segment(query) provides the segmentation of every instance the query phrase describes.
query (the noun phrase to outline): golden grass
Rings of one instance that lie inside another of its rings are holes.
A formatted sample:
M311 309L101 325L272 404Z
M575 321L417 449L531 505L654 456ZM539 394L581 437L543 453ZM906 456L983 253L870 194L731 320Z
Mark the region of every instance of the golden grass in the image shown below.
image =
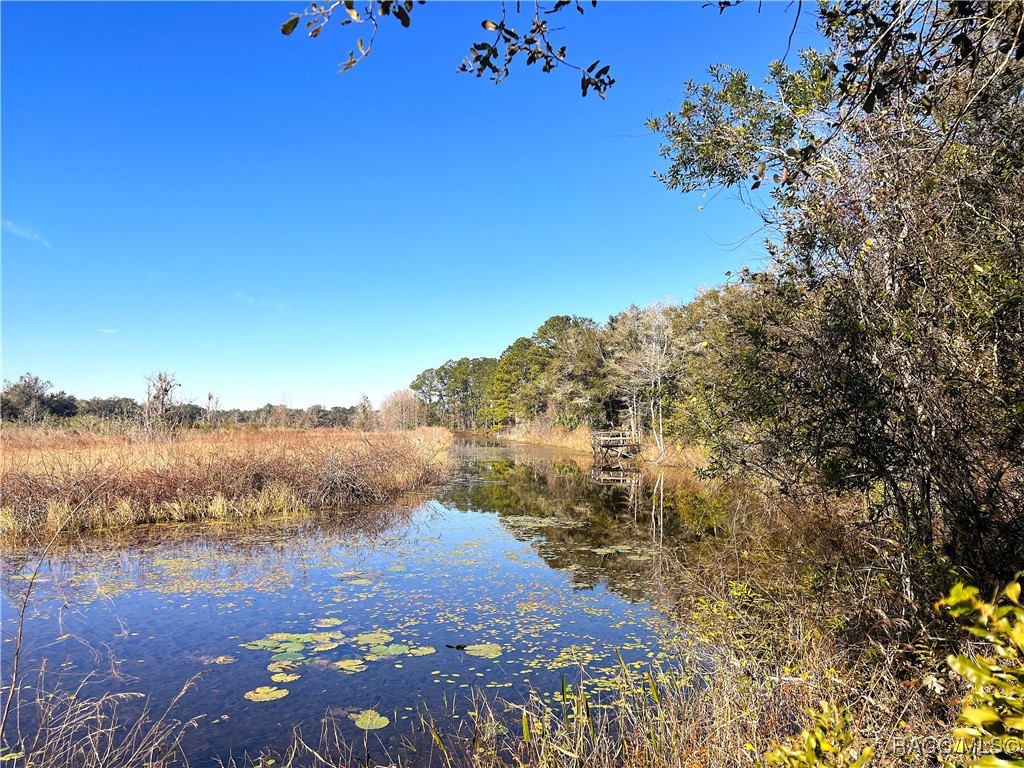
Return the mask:
M573 451L590 453L592 449L591 444L590 430L585 427L578 427L573 430L558 426L548 426L525 424L515 426L499 433L499 437L510 442L566 448Z
M363 433L345 430L241 430L177 433L150 440L123 435L80 434L4 428L1 476L0 535L8 540L31 536L48 536L58 531L112 528L148 523L259 517L266 514L389 502L404 493L441 481L447 470L451 436L446 430L426 428L408 432Z

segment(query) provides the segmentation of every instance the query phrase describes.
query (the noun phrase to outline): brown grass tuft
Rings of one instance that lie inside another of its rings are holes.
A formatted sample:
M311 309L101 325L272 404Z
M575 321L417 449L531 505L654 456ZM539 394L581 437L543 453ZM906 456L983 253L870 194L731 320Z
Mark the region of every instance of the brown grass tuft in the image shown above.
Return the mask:
M389 502L402 494L439 482L447 471L451 435L443 430L426 428L408 432L363 433L344 430L271 430L173 434L149 442L125 435L74 434L27 429L3 430L1 536L8 540L31 536L48 536L54 532L119 527L147 523L259 517L266 514Z

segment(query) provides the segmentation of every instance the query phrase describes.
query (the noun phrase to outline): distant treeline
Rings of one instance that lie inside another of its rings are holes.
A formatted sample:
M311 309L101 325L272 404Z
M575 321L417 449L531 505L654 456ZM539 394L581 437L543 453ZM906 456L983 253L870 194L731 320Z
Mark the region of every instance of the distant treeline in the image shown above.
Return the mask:
M462 358L422 372L410 385L426 406L428 422L463 430L497 428L519 424L599 428L618 425L655 436L656 441L676 430L672 423L675 402L680 398L687 333L685 307L659 304L643 309L631 307L601 324L587 318L564 315L550 317L530 336L517 339L497 358Z
M317 405L299 409L269 403L257 409L221 409L217 397L209 395L205 404L175 402L173 392L179 385L172 375L161 373L149 378L146 398L141 401L128 397L96 397L81 399L62 391L53 391L53 384L27 372L15 382L6 382L0 397L0 414L4 421L31 424L60 421L66 423L73 420L85 425L89 420L174 428L187 428L205 425L250 424L265 426L324 427L353 427L373 428L376 418L373 407L365 397L358 405L328 407Z

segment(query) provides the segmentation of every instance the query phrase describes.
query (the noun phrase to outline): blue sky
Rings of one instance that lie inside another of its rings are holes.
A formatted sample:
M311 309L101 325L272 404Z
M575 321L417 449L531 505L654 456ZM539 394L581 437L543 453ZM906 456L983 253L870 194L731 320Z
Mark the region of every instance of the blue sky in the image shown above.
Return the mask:
M185 397L203 401L210 390L228 407L354 403L364 391L376 401L427 368L461 356L493 355L553 314L579 314L601 320L633 303L687 297L762 254L757 220L728 193L711 199L668 192L650 177L662 164L643 120L678 107L682 83L721 61L764 75L769 61L783 55L793 16L784 3L742 6L723 15L698 3L603 3L583 17L562 12L570 58L609 62L618 81L605 100L579 97L578 78L567 70L546 75L520 67L501 86L454 71L495 3L437 3L415 8L411 30L385 24L371 57L347 74L337 74L353 43L350 28L330 28L317 40L279 34L278 27L302 3L4 3L0 7L1 34L3 377L12 380L28 370L79 396L143 396L145 376L161 369L177 373ZM799 22L804 40L813 34L811 19Z

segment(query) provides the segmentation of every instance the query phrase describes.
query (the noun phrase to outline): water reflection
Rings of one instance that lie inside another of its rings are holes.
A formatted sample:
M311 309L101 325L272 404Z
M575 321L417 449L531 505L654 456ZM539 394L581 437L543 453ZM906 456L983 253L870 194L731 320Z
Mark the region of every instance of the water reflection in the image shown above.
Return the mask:
M450 705L475 687L514 700L537 690L550 698L564 675L574 679L584 668L596 685L616 663L616 650L638 669L660 656L676 633L656 607L672 593L670 562L683 549L713 535L723 502L703 488L636 472L627 482L595 482L588 462L554 451L473 445L459 448L459 468L451 482L430 497L380 510L295 516L236 525L157 526L66 541L47 553L26 619L26 663L62 666L69 681L80 680L103 666L103 651L118 660L119 679L98 678L93 690L142 690L152 694L157 706L171 699L191 675L203 673L199 696L184 700L182 717L207 716L188 742L193 765L214 764L214 756L286 743L295 724L316 724L327 710L349 714L373 707L401 727L423 702L455 721L464 715ZM10 636L36 551L8 552L1 580L4 631ZM244 694L273 684L268 665L287 661L287 697L255 703ZM11 658L5 654L2 673L9 678ZM360 740L362 733L351 723L347 735ZM466 651L480 645L483 656Z

